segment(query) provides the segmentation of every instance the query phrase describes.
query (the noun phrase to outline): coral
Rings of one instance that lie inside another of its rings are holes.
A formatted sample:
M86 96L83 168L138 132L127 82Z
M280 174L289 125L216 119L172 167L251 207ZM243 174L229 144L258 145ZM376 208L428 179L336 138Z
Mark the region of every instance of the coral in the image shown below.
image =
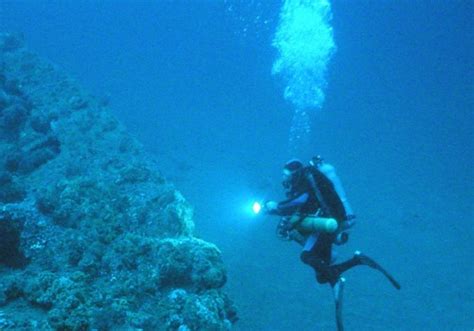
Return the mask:
M7 213L0 213L0 264L2 264L14 268L19 268L24 267L27 262L27 260L22 251L20 245L20 236L23 224L21 219L16 219Z
M96 182L89 178L85 177L78 177L70 180L66 179L62 180L55 185L45 190L40 191L37 200L39 210L47 215L49 215L56 224L67 227L80 227L83 220L94 222L97 225L102 226L109 219L113 218L116 214L113 208L118 206L110 203L114 198L114 192L113 187L109 187ZM118 203L120 201L113 201Z
M193 209L181 194L162 176L153 160L143 152L141 147L107 111L106 104L82 91L75 82L25 49L21 40L12 35L0 34L0 86L0 153L4 156L0 169L0 305L6 313L0 316L0 328L47 330L181 330L228 330L237 319L235 309L223 291L227 275L217 246L194 237Z
M22 105L18 104L13 104L4 109L1 114L0 121L0 127L6 132L17 132L25 122L27 117L27 110Z
M20 201L24 199L26 195L26 193L24 189L21 185L17 183L9 173L5 172L0 172L0 203L9 203L16 202Z
M59 330L87 330L90 325L90 312L88 308L90 295L84 283L79 281L81 279L80 275L76 274L71 277L64 276L58 277L54 273L44 272L38 275L28 282L24 289L24 296L33 304L48 310L48 321L53 328Z
M176 289L168 294L161 304L168 305L168 308L175 313L169 314L163 322L167 327L167 329L176 330L214 330L218 331L225 330L230 330L232 325L237 319L235 308L227 297L221 293L214 290L210 290L199 296L181 289Z
M16 152L12 152L5 156L5 160L4 167L7 171L14 172L18 171L20 164L22 156L20 152L14 151Z
M51 125L50 124L51 120L49 117L42 115L36 114L31 117L31 121L30 123L33 130L39 133L47 134L50 130L51 129Z
M13 105L17 99L15 98L20 98L20 101L23 97L24 99L24 94L17 79L9 79L4 81L3 87L5 91L9 94L10 94L10 99L13 100ZM23 104L25 105L28 103L24 102Z
M14 276L4 276L0 285L0 306L4 306L10 301L14 300L23 296L23 290L22 292L23 285L19 279L15 273Z
M126 165L121 171L120 176L117 182L119 184L128 183L126 184L131 184L143 182L149 180L151 175L150 170L143 165L138 164Z
M219 288L223 286L226 280L226 275L219 251L216 246L200 240L187 238L185 239L166 239L160 242L158 250L158 265L160 272L160 283L162 286L183 287L187 287L191 286L197 289L204 289Z
M86 108L88 105L88 101L83 98L79 96L74 96L69 99L69 104L72 109L77 110Z
M34 144L23 151L18 162L18 171L25 173L29 173L35 170L44 164L53 159L60 153L60 142L56 137L52 136L46 136L46 137L38 141Z
M0 89L0 112L1 112L8 106L10 102L9 97L3 89Z

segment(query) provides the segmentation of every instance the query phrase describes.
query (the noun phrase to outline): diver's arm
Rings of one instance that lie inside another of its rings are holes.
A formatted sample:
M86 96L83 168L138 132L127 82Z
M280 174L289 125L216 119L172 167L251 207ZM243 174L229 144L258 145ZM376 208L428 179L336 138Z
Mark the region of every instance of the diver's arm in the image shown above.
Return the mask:
M285 216L291 215L296 212L299 208L307 202L309 198L309 194L305 192L294 198L283 201L277 204L275 208L273 210L269 210L269 213L272 214L276 215Z

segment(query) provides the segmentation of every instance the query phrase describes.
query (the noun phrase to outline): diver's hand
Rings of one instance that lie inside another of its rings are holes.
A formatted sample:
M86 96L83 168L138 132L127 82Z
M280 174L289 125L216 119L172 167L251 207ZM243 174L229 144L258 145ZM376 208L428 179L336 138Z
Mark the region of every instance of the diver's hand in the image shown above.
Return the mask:
M266 213L270 213L275 212L278 208L278 203L274 201L267 201L266 203L265 201L264 208Z
M278 226L281 231L288 232L292 231L294 227L293 225L288 218L283 218L281 222L280 222Z
M277 227L277 236L282 239L287 240L291 240L292 238L291 230L292 231L293 230L293 226L290 221L286 218L284 217L279 223Z

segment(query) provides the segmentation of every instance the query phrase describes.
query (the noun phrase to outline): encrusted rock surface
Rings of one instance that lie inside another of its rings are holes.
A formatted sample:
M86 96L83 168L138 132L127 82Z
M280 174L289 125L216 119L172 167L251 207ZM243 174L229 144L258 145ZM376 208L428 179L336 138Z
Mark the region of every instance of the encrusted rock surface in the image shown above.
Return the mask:
M183 197L159 172L155 163L142 151L140 146L109 113L105 102L84 92L75 81L24 48L21 36L0 33L0 329L12 330L228 330L236 319L235 308L222 290L227 279L218 247L194 237L192 209Z

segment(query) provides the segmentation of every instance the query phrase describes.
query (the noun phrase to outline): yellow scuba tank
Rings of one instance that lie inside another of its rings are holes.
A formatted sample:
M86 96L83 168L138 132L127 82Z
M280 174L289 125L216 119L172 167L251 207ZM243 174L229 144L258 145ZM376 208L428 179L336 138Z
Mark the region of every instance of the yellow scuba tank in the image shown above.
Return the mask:
M338 227L338 222L334 218L330 218L318 217L314 215L295 215L291 217L290 221L294 226L297 231L303 234L308 234L316 232L321 232L332 233L336 231Z

